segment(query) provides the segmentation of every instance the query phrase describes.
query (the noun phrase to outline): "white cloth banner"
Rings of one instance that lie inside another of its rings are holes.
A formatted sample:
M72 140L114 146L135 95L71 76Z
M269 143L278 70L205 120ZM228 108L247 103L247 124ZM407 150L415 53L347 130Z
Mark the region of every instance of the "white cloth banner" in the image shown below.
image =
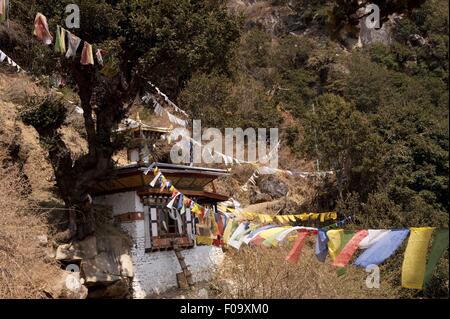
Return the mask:
M154 87L157 92L165 101L167 103L175 109L175 111L181 113L186 116L189 117L187 113L180 108L168 98L169 97L165 94L157 87L152 83L149 80L148 83L153 87Z
M178 231L179 234L183 234L182 224L183 224L181 215L180 214L177 210L176 212L176 216Z
M369 229L368 231L368 235L360 242L359 247L361 249L366 249L370 247L374 244L379 241L387 235L390 231L391 230L379 230Z
M150 185L151 187L155 187L155 185L159 178L160 178L162 174L160 171L151 182Z
M172 198L172 199L167 205L168 208L172 209L176 199L177 199L177 197L182 193L179 193Z
M4 62L6 58L6 62L13 67L17 69L17 72L23 71L23 69L15 62L2 51L0 49L0 62Z
M283 231L276 236L276 240L279 242L281 242L292 232L298 230L306 230L313 231L318 229L316 228L300 226L295 226L290 228L289 228L284 231Z
M165 111L167 114L170 122L181 126L186 127L186 121L183 120L173 115L169 112L166 109Z
M244 223L241 223L233 233L230 238L228 242L228 245L238 250L239 250L244 238L243 234L244 235L247 231L249 232L251 231L247 230L247 223L243 222ZM238 240L238 238L242 239L240 240ZM241 237L242 235L242 238L239 238Z
M301 229L303 227L297 226L286 229L286 230L283 231L276 236L276 241L281 242L286 238L289 234L290 233L297 230Z
M154 112L158 115L162 117L165 111L162 107L158 102L154 101Z

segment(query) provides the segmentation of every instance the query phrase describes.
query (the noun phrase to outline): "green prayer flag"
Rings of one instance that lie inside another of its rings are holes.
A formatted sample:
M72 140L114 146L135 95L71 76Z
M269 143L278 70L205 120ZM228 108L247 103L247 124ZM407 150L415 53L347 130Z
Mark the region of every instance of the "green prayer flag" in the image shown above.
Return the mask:
M355 234L355 232L351 231L344 231L344 233L342 237L341 246L341 251L345 246L351 239Z
M56 36L55 41L55 45L54 49L56 53L60 53L60 27L61 26L57 25Z
M351 231L344 231L344 232L341 237L341 242L339 250L337 253L337 256L340 253L345 246L351 239L355 234L355 232Z
M65 28L64 30L61 26L57 25L56 37L55 42L55 49L54 47L55 52L60 53L64 53L66 52L65 43Z
M436 232L436 234L433 239L433 242L426 269L424 281L424 287L426 287L432 276L434 270L438 262L442 255L449 245L449 229L441 229Z
M341 242L339 250L336 255L340 255L339 254L345 246L351 239L355 234L355 232L351 231L344 231L344 232L341 237ZM336 269L336 273L338 277L345 275L346 273L347 272L345 267L339 267Z

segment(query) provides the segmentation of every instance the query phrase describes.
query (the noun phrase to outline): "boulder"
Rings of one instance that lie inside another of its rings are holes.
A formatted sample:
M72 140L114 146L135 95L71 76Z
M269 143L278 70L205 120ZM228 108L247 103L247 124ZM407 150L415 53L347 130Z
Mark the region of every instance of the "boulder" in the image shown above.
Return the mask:
M51 298L58 299L83 299L87 298L88 294L88 290L86 286L84 286L79 272L72 272L60 270L57 275L52 276L48 286L44 288L44 292Z
M90 236L85 239L81 241L70 244L62 244L57 247L55 259L61 261L79 261L86 258L93 258L97 255L97 251L96 236Z
M82 254L74 245L70 244L62 244L57 247L56 252L55 259L59 261L70 261L68 262L78 261L82 260Z
M388 17L388 20L383 23L382 24L381 28L377 29L370 29L366 26L365 19L361 19L359 25L360 30L359 35L359 43L363 46L365 46L376 43L380 43L386 45L392 44L393 35L393 31L397 22L400 16L393 14Z
M103 284L108 284L120 280L121 278L120 266L119 265L111 254L103 252L91 259L84 259L81 263L81 268L85 278L86 283L88 286L90 285L102 283Z
M250 204L256 204L271 201L272 199L272 197L268 194L264 194L256 190L252 190L249 197Z
M288 185L275 175L262 175L257 181L257 185L261 192L262 193L270 195L271 197L276 199L282 197L286 196L289 190L289 189Z
M120 257L120 262L121 274L122 276L131 278L134 276L132 259L130 255L128 254L122 254Z
M129 248L130 244L123 235L109 235L90 236L81 241L68 244L59 245L54 253L55 259L67 263L79 264L80 268L73 274L79 278L70 277L68 283L70 292L60 291L64 288L62 284L56 285L57 289L48 294L52 297L59 298L63 298L67 295L70 298L79 298L88 296L90 298L123 298L129 294L130 286L130 278L134 276L132 259L129 253ZM49 251L47 256L51 256L51 251ZM80 278L80 270L83 277L84 278ZM88 289L85 287L89 287L89 296Z

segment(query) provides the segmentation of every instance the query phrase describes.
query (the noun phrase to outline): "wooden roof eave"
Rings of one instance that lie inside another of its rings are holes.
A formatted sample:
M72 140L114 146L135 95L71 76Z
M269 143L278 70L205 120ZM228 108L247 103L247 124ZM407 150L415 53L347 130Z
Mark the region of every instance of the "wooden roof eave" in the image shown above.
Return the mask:
M186 196L191 197L195 197L199 199L207 200L215 202L220 202L225 201L229 199L229 197L224 195L204 191L190 190L185 190L179 189L180 192ZM137 191L139 196L147 196L162 195L171 196L172 193L165 189L161 191L157 188L147 188L145 189L141 189Z

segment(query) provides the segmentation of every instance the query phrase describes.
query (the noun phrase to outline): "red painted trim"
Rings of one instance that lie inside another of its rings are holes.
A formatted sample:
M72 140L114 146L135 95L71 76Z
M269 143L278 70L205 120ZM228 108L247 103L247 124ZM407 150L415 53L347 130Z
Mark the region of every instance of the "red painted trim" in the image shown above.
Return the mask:
M125 213L118 215L114 216L115 219L120 222L128 222L140 220L144 220L144 213L142 212L127 212L129 213Z

